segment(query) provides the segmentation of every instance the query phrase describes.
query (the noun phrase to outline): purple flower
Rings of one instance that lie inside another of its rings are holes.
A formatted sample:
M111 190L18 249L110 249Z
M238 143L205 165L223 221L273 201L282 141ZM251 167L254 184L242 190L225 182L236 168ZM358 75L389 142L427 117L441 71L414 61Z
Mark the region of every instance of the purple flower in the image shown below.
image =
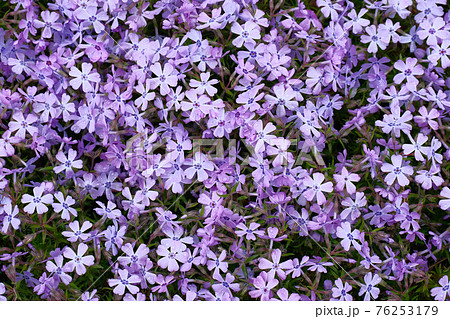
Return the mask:
M4 296L3 295L6 291L6 289L4 283L0 283L0 301L7 301L7 298Z
M397 180L400 186L405 186L409 184L409 179L406 177L413 174L413 168L408 165L403 166L403 160L401 155L392 155L391 158L392 164L384 163L381 169L383 172L387 172L389 174L385 178L385 182L389 185L391 185Z
M212 285L212 287L216 293L222 294L226 293L230 295L231 296L232 295L231 290L235 291L235 292L240 290L239 284L237 283L233 283L235 279L236 278L229 273L226 273L225 280L218 272L214 272L213 276L213 280L214 279L218 281L218 283Z
M214 166L213 162L209 161L205 155L199 152L194 153L194 158L189 160L190 166L190 167L185 170L185 174L187 178L193 178L195 174L196 176L197 174L197 180L200 182L205 181L208 177L208 175L206 171L212 171L214 170Z
M77 212L74 208L70 207L74 204L75 204L75 200L69 195L64 199L64 196L62 192L57 192L54 196L59 202L60 203L53 202L52 206L55 212L61 212L61 218L65 220L70 220L70 215L77 216Z
M15 121L10 121L9 124L9 129L13 132L17 131L15 135L16 136L22 138L20 139L25 139L25 135L27 131L30 135L33 135L38 132L38 128L32 125L30 124L32 124L38 120L38 118L33 114L28 114L26 118L24 118L24 114L21 112L17 112L13 114L12 119Z
M263 271L260 275L252 280L252 283L255 288L256 289L249 292L249 293L252 298L257 298L259 297L261 301L269 301L273 294L271 290L276 286L278 285L279 281L272 276L267 273Z
M84 221L81 227L78 221L74 221L68 224L71 231L64 231L63 230L62 235L69 238L67 240L71 242L75 242L79 240L81 241L85 241L89 238L89 234L84 234L84 232L93 226L91 222L87 221Z
M271 253L272 261L270 261L265 258L261 258L259 261L258 268L262 270L269 269L268 275L274 277L276 273L281 280L285 280L286 278L286 270L288 271L292 269L294 265L292 260L288 260L281 263L280 264L281 254L281 250L277 249L276 249Z
M62 255L58 255L60 256L55 257L54 262L52 261L47 261L46 266L47 271L49 271L52 275L53 273L53 278L56 278L56 280L61 281L66 285L67 285L72 281L72 277L64 272L63 259L64 259Z
M238 35L238 37L233 40L232 43L235 46L239 48L242 47L243 44L248 43L255 43L254 39L260 39L261 37L259 29L259 26L255 23L251 21L247 21L243 26L236 22L232 25L231 30L231 32Z
M187 261L186 255L180 250L173 247L172 246L168 247L164 245L159 245L157 249L157 254L163 257L158 260L158 265L162 268L167 268L169 272L178 271L180 267L177 262L184 263Z
M365 284L363 285L362 286L358 295L361 296L364 294L364 301L368 301L372 298L377 300L380 290L380 289L374 286L381 282L381 278L376 274L374 275L373 276L371 271L364 276L364 280Z
M130 275L127 269L118 269L119 279L108 279L108 283L110 287L115 287L113 291L115 294L122 295L124 294L126 289L132 294L135 294L139 292L139 288L134 285L140 282L140 278L136 275Z
M303 194L303 195L308 201L312 201L315 197L318 204L321 205L327 201L323 192L332 192L333 188L332 182L327 182L323 184L322 183L326 177L321 173L313 173L313 178L307 175L303 182L303 185L308 188Z
M44 28L42 32L42 37L45 38L51 38L52 36L52 32L53 30L57 31L61 31L63 27L62 23L56 22L59 18L59 16L56 12L44 11L41 14L43 21L36 19L33 22L33 26L36 28Z
M336 190L341 191L345 188L350 195L356 192L356 188L354 184L351 182L357 182L361 179L360 178L357 174L351 173L350 174L344 166L341 171L341 174L334 174L334 178L337 184L335 185Z
M96 70L92 71L93 67L92 64L83 62L82 65L81 71L77 68L75 66L71 67L69 75L75 78L69 81L70 85L76 90L82 85L82 89L84 93L93 92L94 88L91 83L96 83L100 82L100 77Z
M240 223L235 227L241 230L235 230L235 233L240 237L246 236L247 241L248 240L256 240L256 238L255 234L259 236L263 236L264 235L264 231L260 230L255 230L260 227L260 224L254 222L253 221L247 229L247 227L244 223Z
M446 24L444 20L440 17L436 17L436 18L431 20L425 19L420 24L421 30L417 31L417 34L421 40L427 39L426 43L430 46L436 45L438 43L438 39L444 40L448 39L449 35L449 31L445 29Z
M79 243L76 254L72 249L73 248L67 247L64 251L64 257L71 260L64 265L64 271L72 272L75 268L77 275L82 275L86 273L86 266L92 266L94 263L94 257L89 255L90 256L84 256L88 249L87 245L83 243Z
M119 263L124 266L130 266L136 268L137 268L138 264L141 264L147 260L149 249L146 245L142 244L138 247L138 248L135 253L133 247L129 242L121 247L121 250L127 255L125 256L120 256L118 259Z
M347 251L349 251L351 245L352 245L358 250L362 249L361 248L361 244L356 241L356 240L360 240L360 231L356 229L352 231L351 226L349 222L344 222L346 223L342 223L342 225L337 227L336 236L343 239L341 242L342 247Z
M353 301L353 297L347 293L352 290L352 288L347 282L343 283L341 279L339 277L335 282L335 287L332 288L332 294L333 298L340 298L338 299L332 299L330 300L349 301Z
M22 197L22 203L29 203L24 207L24 211L29 214L33 214L36 210L39 215L40 215L48 211L47 205L53 203L53 194L47 194L43 195L45 186L41 184L41 186L33 188L33 196L25 193Z
M6 234L8 230L10 225L11 225L13 229L18 230L21 223L20 219L17 216L19 212L18 206L14 206L14 209L11 203L7 203L1 208L3 208L3 212L5 215L3 218L2 232Z
M410 83L416 86L419 82L415 76L417 75L421 75L424 73L422 65L417 65L417 59L408 57L405 62L400 60L394 63L394 68L402 72L394 76L394 83L398 84L402 83L405 78L409 84Z
M447 296L450 297L450 286L447 274L439 280L439 285L440 283L441 287L436 287L431 289L431 296L435 297L435 300L441 301L445 300Z

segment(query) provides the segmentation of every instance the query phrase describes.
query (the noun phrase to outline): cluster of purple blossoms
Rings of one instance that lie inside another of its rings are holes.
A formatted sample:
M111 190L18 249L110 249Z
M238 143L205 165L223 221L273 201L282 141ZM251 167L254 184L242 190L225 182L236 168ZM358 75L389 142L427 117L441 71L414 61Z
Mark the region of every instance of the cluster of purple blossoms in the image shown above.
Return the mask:
M0 5L0 123L0 299L92 300L287 300L401 300L405 295L449 301L450 231L447 222L450 205L450 78L450 17L446 0L382 0L378 1L318 0L314 5L307 1L209 0L112 1L102 0L55 0L44 7L34 0L11 0Z

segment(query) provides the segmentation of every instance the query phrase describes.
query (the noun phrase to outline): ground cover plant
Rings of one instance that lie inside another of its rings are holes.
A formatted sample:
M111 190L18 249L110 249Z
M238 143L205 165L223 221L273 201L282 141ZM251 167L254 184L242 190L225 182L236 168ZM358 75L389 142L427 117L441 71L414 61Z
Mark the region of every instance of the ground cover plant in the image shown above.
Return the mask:
M449 132L450 90L450 16L446 0L317 1L197 0L57 0L53 1L13 0L0 3L0 300L428 300L450 300L450 244L450 165Z

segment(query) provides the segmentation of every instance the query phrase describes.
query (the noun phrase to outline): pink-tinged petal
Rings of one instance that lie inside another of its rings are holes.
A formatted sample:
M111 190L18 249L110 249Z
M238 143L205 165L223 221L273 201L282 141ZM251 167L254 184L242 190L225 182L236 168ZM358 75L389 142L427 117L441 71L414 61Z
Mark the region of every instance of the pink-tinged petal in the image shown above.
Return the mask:
M313 179L317 184L321 184L325 178L325 176L321 173L314 173L313 175Z
M281 257L281 250L279 249L275 249L272 253L272 258L273 262L279 264Z
M393 165L388 163L384 163L381 168L382 171L385 172L391 172L396 168Z
M319 192L316 193L317 197L317 202L320 206L321 205L326 202L326 198L323 193L319 191Z
M321 191L328 192L332 192L333 188L333 186L332 182L327 182L320 186Z
M74 259L76 256L75 252L70 248L66 248L63 253L64 257L68 258L69 259Z
M403 160L401 155L393 155L391 158L391 159L393 166L397 167L401 167L402 163Z
M169 259L168 266L168 271L172 272L173 271L178 271L179 267L179 266L176 260L174 259Z
M208 175L205 170L201 169L197 171L198 177L198 181L202 182L203 181L207 179L208 177Z
M53 195L51 194L47 194L41 197L41 201L46 204L50 204L53 203Z
M76 268L76 272L78 275L82 275L86 273L86 267L81 263L77 263L75 267Z
M164 258L159 259L157 263L160 267L165 269L166 268L167 268L169 263L169 259L168 257L164 257Z
M399 174L398 176L397 174L397 179L400 186L405 186L409 184L409 181L407 177L403 174Z
M258 268L261 269L271 269L273 265L273 263L268 260L264 258L261 258L259 261Z
M125 286L120 283L119 283L113 291L114 294L123 295L125 290Z
M43 204L38 204L37 206L36 204L36 209L38 214L40 215L48 211L48 208Z
M88 246L86 244L82 243L80 243L77 249L78 256L83 256L86 252L88 250Z
M413 168L410 166L406 166L402 167L402 172L407 175L412 175L414 172Z
M22 203L28 203L32 202L32 201L34 197L28 194L24 194L22 197Z
M139 288L136 286L131 285L127 285L127 289L129 290L131 294L135 294L139 292Z
M82 257L82 260L81 258L83 264L87 266L92 266L94 263L94 257L92 256L84 256L86 257Z

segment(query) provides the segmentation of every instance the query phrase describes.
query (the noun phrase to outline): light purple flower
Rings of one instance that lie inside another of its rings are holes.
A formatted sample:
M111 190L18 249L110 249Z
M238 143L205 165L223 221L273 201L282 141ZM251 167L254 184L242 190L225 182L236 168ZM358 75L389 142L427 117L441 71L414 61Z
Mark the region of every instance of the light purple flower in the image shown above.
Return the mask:
M365 284L363 285L362 286L358 295L361 296L364 294L364 301L368 301L372 298L377 299L380 292L380 289L374 286L380 283L382 279L377 275L379 274L372 275L371 271L364 276L364 280Z

